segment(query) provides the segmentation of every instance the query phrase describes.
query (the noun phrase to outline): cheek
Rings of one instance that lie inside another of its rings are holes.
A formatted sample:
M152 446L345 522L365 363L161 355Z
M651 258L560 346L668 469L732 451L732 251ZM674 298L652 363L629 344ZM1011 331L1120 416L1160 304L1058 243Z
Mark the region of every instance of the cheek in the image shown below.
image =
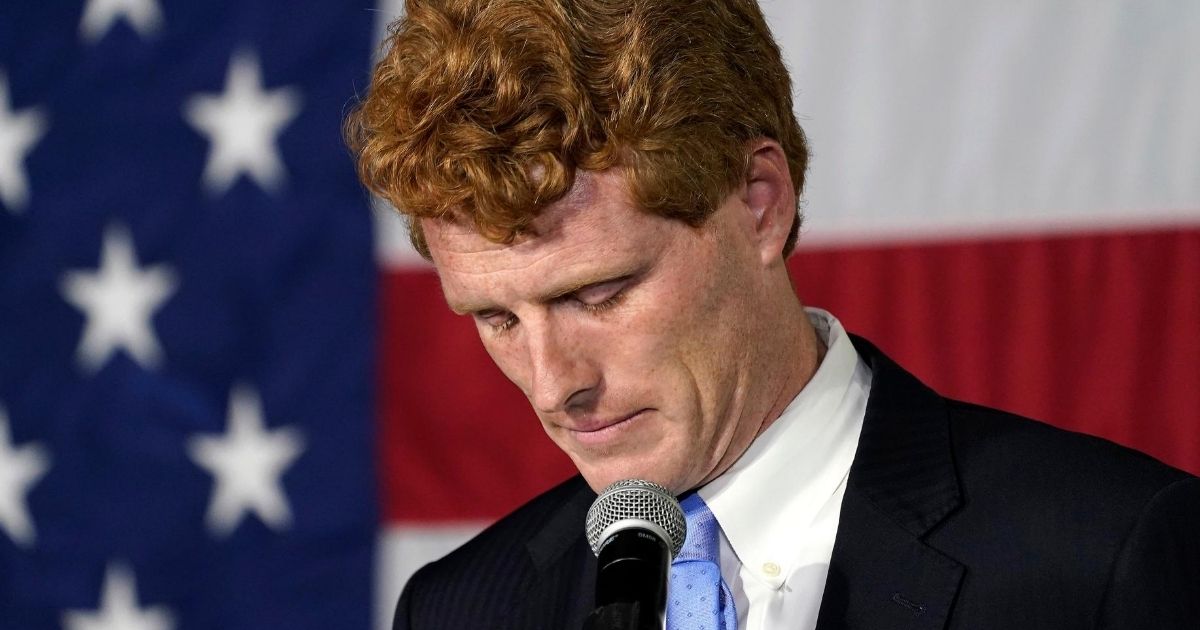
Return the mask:
M648 350L642 359L653 365L658 374L660 394L671 399L672 414L683 416L674 419L687 433L679 437L702 443L712 442L712 436L721 432L730 416L735 414L739 396L739 375L744 373L748 330L744 305L749 302L739 283L711 275L692 274L679 280L671 299L664 300L645 327L636 327L647 331L637 344Z
M711 380L712 363L701 342L704 332L686 310L664 301L649 309L640 310L607 331L602 343L596 345L597 351L603 358L604 378L611 395L658 409L674 426L694 426L701 422L703 389Z
M597 351L605 357L606 371L619 371L647 381L652 384L656 381L673 378L671 372L679 369L681 343L686 340L686 330L690 327L682 319L678 310L667 304L660 303L648 307L629 311L626 316L597 332Z
M714 363L722 360L719 353L724 335L720 314L723 298L716 293L711 277L692 274L675 280L669 289L659 293L658 299L633 317L626 328L628 341L646 362L655 364L659 369L673 369L689 373L694 379L710 372Z

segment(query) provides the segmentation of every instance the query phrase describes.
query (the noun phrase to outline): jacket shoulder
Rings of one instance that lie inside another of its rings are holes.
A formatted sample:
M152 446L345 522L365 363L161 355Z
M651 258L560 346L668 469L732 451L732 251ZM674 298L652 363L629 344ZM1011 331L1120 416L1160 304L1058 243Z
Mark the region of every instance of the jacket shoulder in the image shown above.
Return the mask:
M967 586L960 592L956 609L960 627L989 627L982 621L999 609L1018 619L1031 609L1028 628L1051 619L1056 627L1095 627L1105 600L1134 601L1126 584L1142 584L1149 574L1146 557L1161 561L1167 555L1156 548L1149 555L1137 549L1146 537L1137 532L1158 527L1181 509L1189 515L1177 525L1195 532L1200 525L1197 510L1182 508L1180 497L1195 496L1198 480L1147 455L1100 438L1059 429L1043 423L972 404L947 401L947 414L962 502L958 510L929 536L928 542L967 567ZM1195 533L1181 533L1172 540L1191 538L1189 553L1195 553ZM1119 618L1124 609L1112 609L1110 617Z
M1171 467L1145 454L1102 438L1066 430L1013 414L975 404L947 399L947 409L957 468L966 482L992 482L1032 492L1041 491L1060 496L1068 487L1075 501L1105 498L1107 503L1116 502L1124 508L1142 507L1161 489L1177 481L1191 477L1188 473Z
M565 557L576 557L580 542L586 546L583 534L584 515L595 495L578 475L538 496L494 524L446 556L421 568L407 583L397 607L393 628L505 627L501 620L517 614L522 607L539 604L530 597L544 586L546 574L560 564Z

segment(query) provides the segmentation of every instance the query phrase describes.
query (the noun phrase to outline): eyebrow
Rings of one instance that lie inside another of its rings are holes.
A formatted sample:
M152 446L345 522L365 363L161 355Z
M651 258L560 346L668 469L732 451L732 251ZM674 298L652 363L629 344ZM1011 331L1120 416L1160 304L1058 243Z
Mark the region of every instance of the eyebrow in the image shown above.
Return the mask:
M616 272L610 271L596 272L563 286L554 288L534 298L537 303L546 304L595 286L629 279L639 275L640 271L625 270ZM452 303L447 299L448 305L453 312L464 315L468 314L477 315L491 311L505 310L497 305L484 302L477 303L471 302L458 304Z

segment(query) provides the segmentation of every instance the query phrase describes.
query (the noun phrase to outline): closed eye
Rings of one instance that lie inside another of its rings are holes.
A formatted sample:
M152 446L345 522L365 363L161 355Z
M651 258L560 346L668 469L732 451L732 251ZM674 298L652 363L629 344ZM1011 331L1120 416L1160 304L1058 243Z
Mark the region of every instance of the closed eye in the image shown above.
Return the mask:
M624 296L624 291L629 283L630 277L626 276L612 280L594 284L584 287L574 292L570 297L588 312L599 312L615 306Z
M617 305L621 301L625 294L619 292L606 299L595 303L591 303L580 301L580 306L586 311L590 313L598 313L609 309Z
M547 302L565 305L576 305L589 313L598 313L612 308L622 301L626 291L634 281L635 273L612 279L587 285L552 298L548 298ZM492 332L497 334L506 332L515 326L519 321L515 314L505 309L493 308L476 311L472 314L476 321L485 326Z
M503 332L508 330L517 323L517 319L515 315L507 311L498 310L478 312L474 314L476 320L481 322L488 326L494 332Z

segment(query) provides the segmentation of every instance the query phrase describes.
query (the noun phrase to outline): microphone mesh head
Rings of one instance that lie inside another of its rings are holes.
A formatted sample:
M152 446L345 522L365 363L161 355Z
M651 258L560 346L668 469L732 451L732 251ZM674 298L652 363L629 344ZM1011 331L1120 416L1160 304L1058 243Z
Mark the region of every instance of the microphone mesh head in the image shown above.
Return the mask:
M614 483L604 489L593 503L586 516L586 534L593 552L598 555L602 534L611 524L624 520L644 520L656 525L666 532L671 550L671 558L675 557L682 548L686 535L686 521L678 500L663 486L641 479L626 479Z

